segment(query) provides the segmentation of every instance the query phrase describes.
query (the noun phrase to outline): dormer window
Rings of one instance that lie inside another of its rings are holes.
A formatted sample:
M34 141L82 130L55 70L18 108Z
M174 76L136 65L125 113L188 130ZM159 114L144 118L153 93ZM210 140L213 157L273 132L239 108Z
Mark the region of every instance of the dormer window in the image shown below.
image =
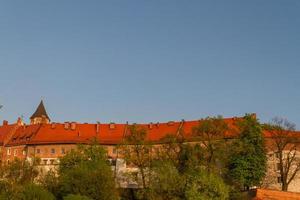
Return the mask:
M109 124L109 128L111 129L115 129L115 125L116 127L115 122L114 124L113 122Z
M174 121L169 121L168 124L170 126L174 125Z
M64 127L66 130L69 129L69 122L65 122L64 125Z

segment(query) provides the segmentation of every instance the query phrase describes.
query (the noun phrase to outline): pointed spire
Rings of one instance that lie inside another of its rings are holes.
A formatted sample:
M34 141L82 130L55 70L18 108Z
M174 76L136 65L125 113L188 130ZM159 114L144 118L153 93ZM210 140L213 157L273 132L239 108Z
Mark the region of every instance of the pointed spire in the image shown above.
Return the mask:
M50 122L50 119L47 113L43 103L43 101L42 99L39 105L36 110L30 118L32 120L35 118L45 118L49 120Z

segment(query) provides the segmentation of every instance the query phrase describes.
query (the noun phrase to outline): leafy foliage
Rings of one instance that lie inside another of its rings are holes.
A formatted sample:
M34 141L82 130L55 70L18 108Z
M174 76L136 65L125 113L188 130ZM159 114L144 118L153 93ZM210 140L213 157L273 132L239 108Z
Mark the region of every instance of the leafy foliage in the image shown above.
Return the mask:
M185 192L185 196L187 200L216 200L216 199L220 200L224 200L228 199L229 195L229 188L223 181L220 177L212 173L208 173L207 171L203 170L198 170L196 171L190 172L188 175L188 179L186 188Z
M266 171L266 163L267 161L265 149L265 144L261 126L256 118L251 115L246 115L239 123L240 135L233 145L233 152L230 157L229 166L229 175L234 183L237 185L248 188L252 186L256 186L260 184L265 175Z
M53 194L44 189L40 186L33 184L29 184L24 187L24 188L21 195L22 196L21 199L24 200L55 200L55 198Z
M198 126L193 129L193 132L200 142L202 149L204 159L206 164L206 168L208 171L215 170L220 170L218 166L219 161L222 160L223 156L222 157L222 152L225 148L225 143L226 145L224 138L226 132L229 128L227 124L220 115L219 117L208 117L204 120L200 122Z
M87 146L81 146L76 150L72 151L66 155L61 159L61 164L59 170L59 183L61 187L61 195L64 196L68 194L77 194L84 195L91 198L95 200L110 200L117 199L117 195L114 181L112 171L106 160L106 156L105 151L100 145L95 144Z
M70 194L68 195L65 197L64 196L64 200L91 200L91 199L85 196L79 195Z
M147 180L149 180L149 175L150 177L149 170L147 171L151 165L151 147L147 141L146 139L147 133L145 129L139 128L134 125L129 128L129 133L125 138L124 142L121 146L122 151L126 162L132 164L138 168L141 176L141 181L138 179L137 181L142 183L143 188L147 188Z

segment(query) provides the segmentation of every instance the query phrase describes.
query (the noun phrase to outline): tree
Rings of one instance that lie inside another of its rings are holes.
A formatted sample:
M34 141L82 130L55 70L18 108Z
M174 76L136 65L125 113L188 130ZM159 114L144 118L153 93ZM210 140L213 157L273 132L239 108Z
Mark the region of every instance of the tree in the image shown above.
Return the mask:
M193 129L193 132L196 137L199 137L201 146L205 148L203 148L204 154L204 159L206 162L206 167L208 171L212 171L211 170L216 168L218 160L222 159L221 153L225 143L224 136L225 132L228 130L228 126L221 116L217 116L219 117L208 117L204 120L200 122L198 126Z
M147 194L149 199L162 200L175 200L184 199L184 193L185 179L174 165L174 163L167 161L157 161L152 169L152 172L153 176L152 180L149 184L149 191Z
M271 150L275 153L278 160L278 166L280 174L281 184L281 188L283 191L287 191L289 185L296 177L300 170L300 163L299 152L300 148L299 143L299 134L295 133L295 125L287 120L280 118L274 118L270 124L267 124L263 127L267 130L271 137Z
M85 146L80 146L75 150L71 151L61 158L60 162L59 171L59 184L61 188L60 196L65 196L68 194L78 194L83 195L95 200L110 200L117 199L117 193L114 180L113 175L111 168L108 163L105 150L101 146L97 144L94 144Z
M228 199L229 195L229 188L223 181L220 177L210 172L207 172L207 170L203 170L199 169L201 170L193 171L189 172L187 176L187 180L185 192L185 199L188 200L213 200L217 199L220 200L224 200Z
M43 174L43 175L39 177L38 182L42 187L46 189L50 192L56 196L60 195L59 194L59 189L60 185L59 184L59 180L58 176L56 172L52 170L47 171L49 172Z
M256 118L249 114L246 114L243 118L238 124L240 132L239 136L236 140L232 145L233 148L230 157L228 165L229 171L229 175L233 182L237 185L243 186L248 189L250 187L260 185L261 182L265 175L266 169L266 163L267 159L266 157L264 137L262 133L262 129L260 124Z
M146 141L147 134L146 130L136 126L134 125L129 127L129 133L125 138L125 139L121 147L124 158L127 164L132 164L136 167L137 167L139 171L139 175L141 176L141 184L143 188L147 188L147 178L149 174L149 170L151 162L151 148L150 144ZM140 182L138 177L136 181Z
M37 165L38 162L39 164L39 159L35 158L31 162L24 160L16 159L11 162L12 163L7 164L2 167L2 177L3 179L8 181L9 182L13 185L19 184L23 185L27 183L33 183L35 179L38 176L39 172Z
M27 184L29 185L25 185L21 194L21 199L19 200L55 200L55 198L53 194L44 189L40 186L33 184Z
M68 195L65 197L64 196L64 200L91 200L91 199L85 196L79 195L70 194Z

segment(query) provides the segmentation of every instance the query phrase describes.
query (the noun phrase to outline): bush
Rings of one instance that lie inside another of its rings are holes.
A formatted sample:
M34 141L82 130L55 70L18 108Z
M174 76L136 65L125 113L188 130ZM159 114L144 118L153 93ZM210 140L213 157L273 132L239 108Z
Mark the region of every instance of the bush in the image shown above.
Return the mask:
M191 172L188 176L187 187L185 193L186 199L189 200L224 200L228 199L229 195L229 189L228 187L219 176L215 175L204 170L199 170L201 171L197 171Z
M21 197L22 200L55 200L55 198L53 194L44 189L40 186L33 184L28 184L27 186L26 184L22 192Z
M91 200L91 199L85 196L79 195L70 194L68 195L65 197L64 196L64 200Z

